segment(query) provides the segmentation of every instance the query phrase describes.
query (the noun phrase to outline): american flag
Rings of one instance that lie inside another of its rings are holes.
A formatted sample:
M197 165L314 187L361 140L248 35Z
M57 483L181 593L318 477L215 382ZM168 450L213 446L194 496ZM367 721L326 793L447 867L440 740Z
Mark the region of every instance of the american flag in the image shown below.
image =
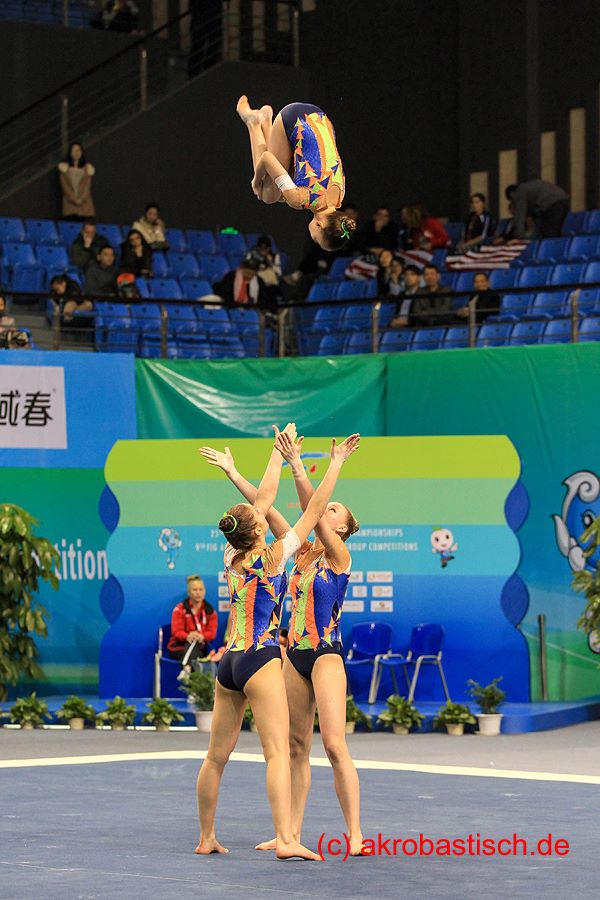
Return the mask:
M528 245L528 240L499 246L485 245L480 247L479 251L468 251L464 254L447 256L445 262L446 270L482 270L505 269L510 267L511 263L521 255Z

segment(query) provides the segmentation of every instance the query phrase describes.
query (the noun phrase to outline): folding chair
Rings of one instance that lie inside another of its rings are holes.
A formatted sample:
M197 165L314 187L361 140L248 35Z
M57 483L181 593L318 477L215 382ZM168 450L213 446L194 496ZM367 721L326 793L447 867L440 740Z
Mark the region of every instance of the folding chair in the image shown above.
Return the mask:
M451 701L442 665L442 647L445 633L443 626L436 624L419 624L412 629L409 647L406 655L389 652L376 658L374 664L374 671L368 703L375 703L382 673L382 666L390 669L395 692L399 693L395 670L397 666L403 669L408 691L408 701L412 703L420 671L422 665L435 665L438 669L447 701ZM408 666L414 666L414 674L409 681Z

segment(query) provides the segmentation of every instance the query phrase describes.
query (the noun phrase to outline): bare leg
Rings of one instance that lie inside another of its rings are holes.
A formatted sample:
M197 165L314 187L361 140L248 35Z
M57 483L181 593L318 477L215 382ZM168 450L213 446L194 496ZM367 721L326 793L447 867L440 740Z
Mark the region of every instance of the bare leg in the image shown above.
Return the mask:
M267 767L267 791L276 833L276 856L281 859L297 856L307 859L319 860L318 856L303 846L293 838L291 824L291 782L289 756L289 715L280 659L274 659L265 665L249 679L245 687L245 692L251 707L261 741Z
M226 689L217 680L213 717L208 752L198 775L197 786L198 811L200 823L200 838L195 853L200 854L207 854L215 852L224 853L230 852L216 840L214 825L220 782L224 768L237 741L246 704L246 698L243 693Z
M260 110L260 122L266 146L269 148L269 143L271 131L272 130L273 108L269 105L263 105Z
M347 747L345 733L346 687L347 685L343 662L339 656L331 654L322 656L317 661L313 669L312 681L315 693L319 715L319 726L325 750L333 768L336 793L345 819L350 845L350 854L359 855L363 839L360 823L360 790L358 776Z
M311 783L311 776L309 759L314 727L315 697L311 682L302 677L294 668L287 658L282 666L289 708L290 730L289 740L290 748L291 782L291 820L293 837L300 842L305 806ZM274 850L276 845L275 839L257 844L256 849L263 850Z

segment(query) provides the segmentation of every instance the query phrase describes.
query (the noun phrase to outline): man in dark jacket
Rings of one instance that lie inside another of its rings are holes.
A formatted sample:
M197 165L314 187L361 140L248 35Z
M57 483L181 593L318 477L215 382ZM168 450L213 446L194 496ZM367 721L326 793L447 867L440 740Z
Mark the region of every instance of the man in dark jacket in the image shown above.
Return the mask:
M213 285L214 292L221 297L227 305L233 306L238 305L265 305L267 298L262 280L257 277L259 263L249 254L236 269L227 273L222 280Z
M101 249L109 245L108 240L104 236L97 233L95 221L92 219L86 219L83 224L81 232L75 239L71 245L69 252L69 256L72 264L82 269L86 269L87 266L91 261L96 259Z
M92 298L100 296L113 296L117 295L117 281L118 269L115 263L115 254L113 248L109 246L105 246L100 251L96 260L89 263L86 270L85 289L85 293Z
M450 289L442 285L440 281L441 277L439 269L434 264L424 266L423 275L425 286L417 291L410 311L409 324L420 327L428 327L447 324L452 321L452 302Z
M562 225L569 210L569 196L563 189L547 181L537 179L506 187L505 194L513 208L514 238L526 238L526 222L528 215L535 221L539 238L560 237Z

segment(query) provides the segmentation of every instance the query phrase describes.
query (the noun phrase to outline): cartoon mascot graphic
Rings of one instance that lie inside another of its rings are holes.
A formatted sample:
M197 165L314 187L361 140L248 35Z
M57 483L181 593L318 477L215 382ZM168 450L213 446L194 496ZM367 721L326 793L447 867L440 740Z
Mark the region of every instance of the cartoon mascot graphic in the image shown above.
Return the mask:
M158 540L158 545L162 551L167 554L167 566L170 570L175 569L178 552L183 543L177 531L173 528L164 527L160 532Z

